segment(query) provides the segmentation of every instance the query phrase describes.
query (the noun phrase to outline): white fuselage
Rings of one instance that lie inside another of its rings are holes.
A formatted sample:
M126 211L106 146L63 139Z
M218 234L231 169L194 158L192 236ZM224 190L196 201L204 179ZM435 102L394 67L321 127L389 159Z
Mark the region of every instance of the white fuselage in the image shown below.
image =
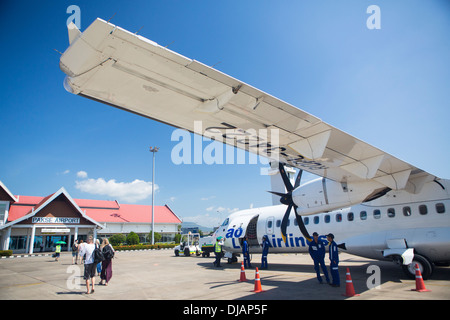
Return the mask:
M391 191L378 199L365 203L352 206L348 208L302 217L307 230L311 234L316 231L323 240L326 234L333 233L338 244L345 244L346 251L352 254L374 259L384 259L383 251L389 248L388 242L402 239L408 248L413 248L415 252L425 256L433 262L450 262L450 199L449 194L450 180L440 180L440 185L435 182L430 182L425 185L419 194L414 194L403 191ZM237 253L242 251L240 239L247 236L251 252L256 253L261 252L262 236L267 235L271 245L270 253L299 253L308 251L308 244L298 228L294 213L290 215L287 231L288 238L286 243L282 240L280 228L282 218L286 210L285 204L245 210L231 214L215 232L214 237L221 236L225 237L225 250L230 252Z

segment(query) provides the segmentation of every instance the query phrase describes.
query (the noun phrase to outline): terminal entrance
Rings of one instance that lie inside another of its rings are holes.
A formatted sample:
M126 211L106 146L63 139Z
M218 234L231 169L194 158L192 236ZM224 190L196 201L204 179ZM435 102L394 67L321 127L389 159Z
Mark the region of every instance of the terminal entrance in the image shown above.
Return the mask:
M55 250L58 241L64 241L65 243L66 244L61 244L61 251L67 251L68 247L68 235L43 235L39 236L35 236L34 247L33 245L34 250L32 251L37 252L51 252Z

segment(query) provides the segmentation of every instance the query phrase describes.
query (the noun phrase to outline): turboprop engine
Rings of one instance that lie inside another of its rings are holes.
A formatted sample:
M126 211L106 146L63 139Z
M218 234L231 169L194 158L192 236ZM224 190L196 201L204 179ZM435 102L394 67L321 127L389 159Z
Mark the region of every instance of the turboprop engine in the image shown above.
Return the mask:
M322 178L317 179L304 184L300 185L302 170L300 170L296 178L294 186L293 187L287 175L283 164L279 162L279 170L287 191L286 193L282 193L270 191L273 194L280 196L280 202L288 206L281 223L281 231L283 239L286 243L286 230L290 212L293 207L300 230L306 239L310 240L311 238L303 223L301 216L310 215L326 212L373 200L387 193L391 189L371 180L347 183L348 182L338 182Z

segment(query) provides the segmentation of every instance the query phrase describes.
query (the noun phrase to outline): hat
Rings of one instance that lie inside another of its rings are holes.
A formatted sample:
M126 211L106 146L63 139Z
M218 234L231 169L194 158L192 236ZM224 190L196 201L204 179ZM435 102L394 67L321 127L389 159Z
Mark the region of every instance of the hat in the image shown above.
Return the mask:
M331 238L334 239L334 235L331 233L330 233L326 236Z
M221 237L220 235L219 238L218 236L216 240L219 241L223 239L222 235Z

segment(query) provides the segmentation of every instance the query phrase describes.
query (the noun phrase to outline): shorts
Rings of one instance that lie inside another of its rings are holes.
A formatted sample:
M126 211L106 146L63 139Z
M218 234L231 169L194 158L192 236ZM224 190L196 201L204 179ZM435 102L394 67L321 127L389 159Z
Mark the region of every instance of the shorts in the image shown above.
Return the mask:
M96 264L94 263L90 263L92 264L85 264L84 267L84 280L89 280L89 279L94 277L95 275L96 268Z

